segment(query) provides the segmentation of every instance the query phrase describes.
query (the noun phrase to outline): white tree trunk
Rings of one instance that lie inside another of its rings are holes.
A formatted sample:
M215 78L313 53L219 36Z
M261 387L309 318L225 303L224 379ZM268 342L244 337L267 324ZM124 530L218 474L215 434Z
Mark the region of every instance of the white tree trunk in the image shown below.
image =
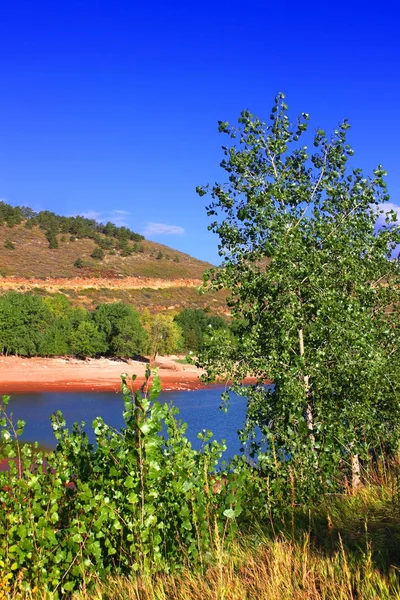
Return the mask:
M361 470L359 456L358 454L354 454L352 450L353 448L353 443L351 443L350 446L351 465L352 481L352 489L355 490L361 486Z
M315 453L315 446L314 423L314 418L312 409L311 405L309 401L310 391L309 378L308 374L303 376L304 383L305 393L307 401L306 412L306 419L307 427L309 432L309 436L311 444L312 452ZM303 330L301 327L298 331L299 338L300 356L304 356L304 339ZM316 466L318 463L316 459Z

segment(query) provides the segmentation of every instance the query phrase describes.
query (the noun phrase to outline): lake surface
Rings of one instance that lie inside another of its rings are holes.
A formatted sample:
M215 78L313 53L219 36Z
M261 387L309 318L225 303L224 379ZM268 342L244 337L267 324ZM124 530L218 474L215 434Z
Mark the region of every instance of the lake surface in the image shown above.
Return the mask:
M123 401L121 393L105 392L93 392L59 393L48 392L44 393L13 393L7 411L12 412L15 420L22 419L27 422L21 439L30 442L36 441L49 448L54 448L56 444L50 422L50 415L57 410L61 410L70 429L75 421L85 421L89 438L94 442L94 437L91 426L93 419L100 416L108 424L118 429L123 426ZM200 447L201 443L196 434L204 429L211 430L218 441L225 439L228 447L224 459L238 452L241 446L237 433L244 423L247 399L231 393L230 407L227 413L219 409L222 389L216 387L194 391L162 392L158 399L162 404L171 403L179 409L178 419L188 423L186 434L196 448Z

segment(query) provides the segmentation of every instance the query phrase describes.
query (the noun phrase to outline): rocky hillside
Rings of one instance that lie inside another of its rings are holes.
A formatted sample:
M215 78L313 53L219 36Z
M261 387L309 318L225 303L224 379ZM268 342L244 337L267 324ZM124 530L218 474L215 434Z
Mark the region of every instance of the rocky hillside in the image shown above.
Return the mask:
M48 294L63 293L75 304L91 308L102 302L122 301L155 311L166 309L177 310L184 308L210 307L217 312L225 312L225 294L201 296L198 290L202 283L203 272L212 265L163 245L149 241L126 229L103 226L79 217L75 219L60 217L47 212L29 216L16 214L13 207L0 203L0 243L0 293L10 290L35 292L44 295ZM82 230L76 234L79 225Z

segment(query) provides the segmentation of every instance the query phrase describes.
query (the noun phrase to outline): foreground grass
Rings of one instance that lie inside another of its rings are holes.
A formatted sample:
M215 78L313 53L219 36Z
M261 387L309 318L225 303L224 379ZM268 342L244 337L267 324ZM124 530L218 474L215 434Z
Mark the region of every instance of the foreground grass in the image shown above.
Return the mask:
M379 600L400 599L400 504L394 478L384 483L370 484L356 493L327 497L311 513L295 508L293 513L274 519L274 524L263 522L253 526L251 532L237 535L234 543L226 544L216 530L213 540L213 552L203 570L189 566L176 573L133 574L131 578L112 577L105 581L98 581L93 591L86 591L84 585L81 592L73 596L74 600L332 600ZM0 600L15 600L22 597L28 600L50 600L51 596L36 589L28 595L18 592L18 580L4 579L0 576Z
M223 600L375 600L400 599L400 583L397 571L392 568L386 576L373 566L371 554L367 553L360 559L347 554L342 546L329 557L312 547L309 536L305 535L302 542L293 542L283 539L272 541L263 540L252 548L233 547L229 554L221 553L217 558L217 563L203 574L197 574L188 569L177 575L144 576L129 580L120 578L99 585L94 593L75 596L76 600L194 600L202 599Z
M400 600L400 505L397 469L393 469L390 473L382 474L356 493L327 497L311 512L304 513L295 508L293 513L275 521L274 525L263 523L248 537L239 537L230 548L225 548L217 535L212 565L203 573L195 572L190 567L178 574L144 575L129 579L113 578L104 583L99 583L92 594L85 593L75 596L75 600L282 600Z

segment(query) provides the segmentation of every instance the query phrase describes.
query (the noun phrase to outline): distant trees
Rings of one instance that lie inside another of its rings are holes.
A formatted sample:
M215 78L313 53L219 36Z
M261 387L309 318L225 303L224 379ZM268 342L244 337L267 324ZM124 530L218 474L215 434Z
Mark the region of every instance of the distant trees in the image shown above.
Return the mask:
M125 227L118 227L110 222L105 225L81 216L71 217L60 216L50 211L42 211L36 213L28 207L14 207L4 202L0 202L0 226L5 224L11 227L25 221L25 226L29 228L35 225L39 226L44 231L49 243L49 248L58 248L57 235L70 233L72 239L79 238L91 238L102 250L111 249L117 247L127 252L132 248L128 245L128 241L139 242L145 238L140 234L136 233Z
M181 327L183 338L183 346L185 350L198 351L203 347L206 335L213 330L216 330L226 328L227 325L225 321L222 317L210 314L201 309L185 309L175 316L175 322Z
M156 358L158 354L164 355L173 354L181 350L183 346L183 339L181 327L175 322L173 316L168 314L150 314L148 310L142 316L142 321L147 334L146 353Z
M96 247L92 252L90 256L94 259L99 260L103 260L104 258L104 251L102 248L98 247Z
M94 322L90 321L82 321L72 333L71 338L71 350L74 355L82 357L90 357L102 354L106 354L108 349L106 339L104 332L99 331Z
M15 248L15 244L8 238L7 238L4 243L4 247L7 249L14 250Z
M140 314L131 306L120 302L99 305L94 312L78 307L73 307L65 296L60 294L43 298L31 293L10 292L0 296L0 354L14 354L25 356L56 356L73 355L81 357L90 357L99 355L124 357L128 358L143 354L152 356L172 354L182 351L198 352L211 337L232 335L223 319L199 309L185 309L176 316L167 313L151 314L148 310Z
M6 224L10 227L13 227L15 225L20 224L23 219L23 214L22 210L18 207L13 207L4 202L0 202L0 225Z
M40 297L30 294L21 294L14 292L10 292L0 298L0 349L3 354L16 354L24 356L31 356L40 354L40 348L43 335L48 325L52 320L51 312Z
M94 321L97 326L98 330L104 334L108 348L108 353L117 356L131 357L142 353L145 347L146 333L139 319L139 314L130 306L120 302L116 303L99 305L93 315Z
M84 264L81 257L79 257L75 260L74 265L77 268L81 268L85 265Z

